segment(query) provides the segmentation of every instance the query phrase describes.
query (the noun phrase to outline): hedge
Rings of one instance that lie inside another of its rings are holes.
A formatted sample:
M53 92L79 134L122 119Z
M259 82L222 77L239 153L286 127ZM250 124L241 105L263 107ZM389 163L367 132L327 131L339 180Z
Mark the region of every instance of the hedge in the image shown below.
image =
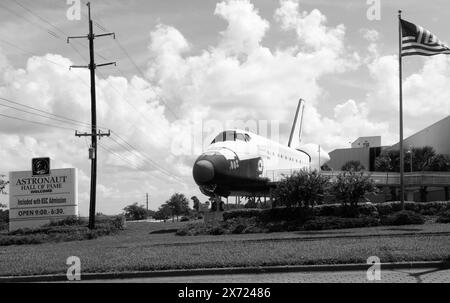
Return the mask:
M404 210L400 211L382 218L381 220L383 225L402 225L419 224L423 224L425 221L422 215L416 212L409 210Z
M357 218L347 218L333 217L329 217L323 216L325 217L317 217L304 223L302 228L305 230L315 230L338 229L350 228L367 227L376 226L380 225L380 220L376 218L370 217L365 216Z
M445 210L447 211L442 212L439 216L437 220L438 223L450 223L450 210Z
M109 217L98 217L95 229L91 230L88 229L86 220L81 218L72 217L62 220L52 222L42 227L33 229L24 228L0 235L0 246L27 244L33 244L53 242L71 241L91 239L117 232L125 228L125 219L123 216Z
M257 209L253 208L243 209L236 209L224 212L223 217L225 221L235 218L249 218L254 217L266 222L285 220L306 220L314 216L358 217L361 216L368 216L375 217L386 216L402 210L400 202L396 201L394 202L372 203L360 203L356 209L350 206L344 206L341 204L326 204L315 206L311 208L291 207L293 208L282 207L278 207L270 209ZM437 215L450 209L450 201L422 202L413 202L407 201L405 204L405 210L413 211L425 215Z

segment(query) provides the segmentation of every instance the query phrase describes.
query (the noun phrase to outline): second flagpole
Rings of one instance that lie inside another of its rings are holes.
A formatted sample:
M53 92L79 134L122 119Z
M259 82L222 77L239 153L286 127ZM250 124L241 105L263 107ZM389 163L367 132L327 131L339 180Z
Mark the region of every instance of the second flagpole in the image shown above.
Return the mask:
M398 12L399 36L399 128L400 136L399 147L400 169L400 196L401 206L404 210L404 168L403 145L403 111L402 88L402 53L401 55L402 49L402 37L401 14L401 9Z

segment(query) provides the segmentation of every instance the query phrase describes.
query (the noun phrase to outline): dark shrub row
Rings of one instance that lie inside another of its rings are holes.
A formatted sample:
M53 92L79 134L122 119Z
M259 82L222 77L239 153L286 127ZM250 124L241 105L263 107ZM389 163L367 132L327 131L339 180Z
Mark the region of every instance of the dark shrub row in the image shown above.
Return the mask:
M398 225L423 224L424 220L422 215L412 211L404 210L380 218L376 217L362 215L358 217L319 216L306 218L302 220L281 220L265 222L255 217L237 217L229 219L226 221L211 223L198 223L190 224L177 231L177 235L185 236L188 235L210 235L233 234L251 233L274 232L296 231L303 230L323 230L368 227L383 225ZM445 217L446 219L450 219L450 217ZM446 212L446 216L450 215Z
M254 208L245 208L241 209L235 209L223 212L223 219L227 221L228 220L235 218L242 218L259 217L260 215L263 210L262 209Z
M450 210L450 201L445 201L423 202L415 202L405 201L405 210L408 210L423 214L424 215L436 215L445 210ZM402 210L400 202L386 202L382 203L373 204L377 207L377 209L380 215L387 215Z
M404 210L400 211L382 218L381 220L383 225L401 225L418 224L422 224L424 223L424 219L421 214L408 210Z
M327 204L315 206L312 208L290 207L280 207L269 209L237 209L224 212L223 215L224 220L229 220L235 218L246 218L255 217L262 221L267 222L285 220L306 220L313 216L326 216L347 217L370 216L372 217L385 216L402 210L400 202L385 202L383 203L364 203L354 207L348 205L336 204ZM450 209L450 201L439 201L437 202L405 202L405 210L413 211L425 215L438 215L443 212Z
M73 241L78 240L92 239L117 232L125 228L125 219L123 216L109 217L103 216L105 217L98 218L95 229L91 230L88 229L86 220L74 217L71 217L63 220L52 222L49 224L40 228L32 229L21 229L5 234L0 235L0 246L11 245L30 244L34 244L50 242Z
M450 223L450 210L445 210L447 211L443 211L439 216L437 220L438 223Z
M315 230L338 229L350 228L367 227L376 226L380 225L380 220L376 218L364 216L363 217L355 218L328 217L317 217L304 223L303 228L305 230Z

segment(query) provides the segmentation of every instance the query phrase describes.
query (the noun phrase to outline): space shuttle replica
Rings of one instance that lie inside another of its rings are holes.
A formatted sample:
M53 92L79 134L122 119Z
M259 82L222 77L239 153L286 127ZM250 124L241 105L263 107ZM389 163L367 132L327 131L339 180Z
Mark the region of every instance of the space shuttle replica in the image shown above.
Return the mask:
M197 158L193 167L193 177L201 192L209 196L269 196L270 188L275 185L271 176L280 172L288 172L287 174L300 170L320 170L320 165L326 163L330 158L327 152L321 149L320 145L314 144L301 144L302 129L304 106L304 100L300 99L296 111L290 135L288 144L284 145L254 133L238 129L231 129L223 131L216 136L204 153Z

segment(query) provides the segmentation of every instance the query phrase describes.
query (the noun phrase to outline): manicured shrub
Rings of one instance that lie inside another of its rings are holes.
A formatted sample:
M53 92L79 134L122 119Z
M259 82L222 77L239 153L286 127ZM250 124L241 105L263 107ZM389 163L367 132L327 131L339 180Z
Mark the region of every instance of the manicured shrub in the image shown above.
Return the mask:
M225 233L225 230L220 226L215 226L211 229L210 233L213 235L221 235Z
M223 214L223 218L225 221L236 218L243 218L258 217L262 211L261 209L253 208L248 208L244 209L237 209L226 211Z
M240 224L236 225L232 230L231 233L236 234L242 234L245 230L248 227L244 224Z
M351 228L364 227L377 226L381 223L378 219L370 217L349 218L329 217L317 217L304 223L303 228L305 230L317 230L336 229Z
M447 211L442 212L437 219L437 221L435 222L442 223L450 223L450 210L445 210Z
M400 225L419 224L423 224L425 221L421 214L408 210L403 210L401 211L400 211L382 218L382 224L385 225Z
M357 217L362 215L369 216L378 217L378 211L376 205L372 203L368 202L364 203L358 205L357 207L353 207L348 205L336 204L327 204L315 206L313 210L315 216L327 216L350 217Z
M418 202L406 201L404 205L406 210L408 210L420 213L424 215L437 215L443 211L450 210L450 201L445 201L423 202ZM374 204L378 211L381 216L389 215L402 210L401 203L398 201L389 202L379 203Z
M125 228L123 216L118 216L116 217L107 217L103 218L96 223L96 228L92 230L89 230L85 220L77 218L68 218L63 220L52 222L45 226L34 229L21 229L13 231L9 233L0 235L0 246L6 245L34 244L51 242L72 241L91 239L94 239L98 237L115 233Z
M61 220L55 220L50 222L47 226L70 226L86 224L87 222L87 221L76 216L70 216L66 218Z
M314 170L315 171L300 170L285 178L278 183L272 194L275 201L275 205L280 206L285 206L289 207L294 206L299 206L308 207L322 203L325 195L326 188L328 185L329 177L321 174Z
M314 212L313 209L300 207L275 207L277 208L265 209L263 210L258 217L259 220L263 222L285 221L289 221L296 220L305 221L310 218L314 216Z
M356 206L359 201L369 194L376 194L378 190L370 176L366 175L362 172L348 171L350 172L343 172L336 176L336 178L331 181L331 185L329 189L330 193L334 196L337 201L345 205L349 204L352 206Z

